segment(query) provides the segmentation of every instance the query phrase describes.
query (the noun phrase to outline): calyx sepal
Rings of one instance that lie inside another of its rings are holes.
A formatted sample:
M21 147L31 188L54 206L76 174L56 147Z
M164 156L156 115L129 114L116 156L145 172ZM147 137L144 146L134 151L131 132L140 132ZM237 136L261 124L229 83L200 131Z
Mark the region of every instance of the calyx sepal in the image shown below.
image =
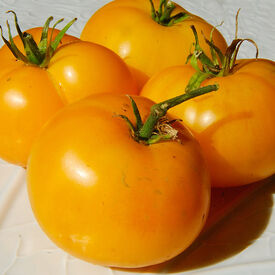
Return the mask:
M227 48L224 54L214 43L213 38L213 32L216 28L213 28L210 35L210 40L204 37L205 41L210 47L211 57L208 57L200 46L197 32L194 26L191 26L195 39L194 45L194 50L188 57L186 63L190 62L191 66L197 71L191 78L186 88L186 93L201 86L201 84L204 80L209 78L226 76L232 73L236 64L236 59L240 48L243 42L247 41L251 43L255 46L256 50L256 58L258 58L258 47L256 43L251 39L246 38L242 39L237 37L238 29L238 21L239 9L236 16L236 27L235 38Z
M26 32L22 32L18 23L17 14L13 11L9 11L6 13L13 13L14 17L15 26L18 34L24 46L25 54L20 51L14 42L11 32L9 24L7 20L7 26L8 30L9 40L4 37L2 28L0 25L1 36L4 42L12 52L16 59L20 60L27 64L37 65L44 68L48 65L61 40L67 31L70 27L77 19L76 17L68 23L58 34L53 41L53 33L55 28L57 24L61 23L65 19L61 19L56 22L53 27L50 34L50 39L48 39L49 27L50 23L53 19L53 17L49 17L45 23L42 32L40 42L37 44L34 40L32 35Z

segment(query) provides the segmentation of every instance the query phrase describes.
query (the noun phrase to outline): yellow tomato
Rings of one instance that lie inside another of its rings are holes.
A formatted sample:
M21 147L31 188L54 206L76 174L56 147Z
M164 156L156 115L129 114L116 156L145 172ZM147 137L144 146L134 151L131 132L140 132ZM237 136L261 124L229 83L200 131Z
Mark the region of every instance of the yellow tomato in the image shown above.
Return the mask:
M111 49L123 58L128 65L133 68L141 86L155 73L167 67L185 63L194 39L190 26L194 24L198 31L200 40L203 40L203 35L209 39L212 26L201 18L190 13L176 4L171 16L180 13L188 15L183 21L167 26L155 22L151 16L151 8L149 0L115 0L97 11L89 20L83 30L81 35L81 39L101 44ZM222 35L215 29L213 33L213 40L218 47L225 52L227 45ZM202 47L208 53L210 53L208 47L204 41L202 41ZM153 1L156 10L160 1Z
M202 86L217 83L220 89L215 93L205 95L188 101L172 109L171 113L182 119L200 143L210 171L213 186L224 187L242 185L263 179L275 173L275 111L274 107L275 97L275 85L273 80L275 76L275 63L271 61L262 59L252 59L248 60L239 60L231 73L223 77L216 77L203 81ZM185 89L191 77L196 71L190 66L186 65L168 68L152 78L143 89L141 94L156 101L161 101L182 93Z
M118 94L138 94L138 89L134 80L127 66L120 57L110 50L102 46L89 42L80 41L74 43L68 44L58 49L48 66L47 71L52 77L57 86L58 92L66 103L71 103L79 100L89 95L99 93L106 93L108 92Z
M1 122L0 127L0 156L5 160L25 167L31 146L37 133L47 120L55 113L64 106L64 104L56 91L56 88L51 79L49 74L45 70L32 66L26 66L22 64L16 66L10 73L3 75L0 79L0 118Z
M32 143L40 129L49 118L65 105L80 99L94 93L103 93L107 92L116 93L137 93L138 91L136 84L127 66L120 57L105 47L89 42L84 42L72 36L65 35L63 38L63 46L59 47L54 54L49 63L45 68L35 64L29 64L17 59L9 50L5 44L0 50L0 58L1 62L0 75L0 157L9 162L23 166L26 166L29 153ZM37 43L39 42L38 32L42 30L40 27L26 31L33 35ZM23 50L22 44L18 43L19 50ZM20 38L16 36L15 43L19 42ZM55 30L54 37L60 32Z
M65 108L48 123L39 136L34 146L29 160L27 173L29 198L35 215L44 232L60 247L75 256L96 264L120 267L140 267L160 263L180 254L197 236L205 223L210 201L209 179L198 144L184 127L178 121L173 125L178 131L177 140L162 142L147 146L134 140L125 121L117 115L126 115L134 124L134 115L128 97L120 95L102 94L92 96ZM148 116L153 102L146 98L134 96L143 120Z

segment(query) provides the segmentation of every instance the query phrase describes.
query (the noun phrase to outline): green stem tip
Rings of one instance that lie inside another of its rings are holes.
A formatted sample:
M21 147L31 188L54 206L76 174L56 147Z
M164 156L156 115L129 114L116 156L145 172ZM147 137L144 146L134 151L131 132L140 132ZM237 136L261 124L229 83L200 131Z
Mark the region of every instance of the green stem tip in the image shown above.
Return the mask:
M176 13L178 14L172 15L172 14L176 7L176 6L172 1L168 0L160 0L159 7L157 11L156 9L153 0L148 0L150 1L151 9L151 16L154 21L159 24L163 26L172 26L188 18L189 14L182 12Z
M22 32L18 23L17 14L13 11L9 11L6 13L13 13L14 17L15 26L18 34L24 46L25 55L20 51L14 42L11 33L10 26L7 20L7 25L9 37L8 41L3 35L2 27L0 25L1 36L4 42L12 52L16 59L20 60L27 64L36 65L45 68L48 64L53 55L66 32L70 27L77 19L75 18L66 25L58 34L52 42L53 33L56 26L65 19L62 19L56 22L53 27L50 34L50 39L48 39L49 35L49 27L50 23L53 19L53 17L49 17L43 27L41 37L39 44L36 43L33 38L32 35L26 32Z

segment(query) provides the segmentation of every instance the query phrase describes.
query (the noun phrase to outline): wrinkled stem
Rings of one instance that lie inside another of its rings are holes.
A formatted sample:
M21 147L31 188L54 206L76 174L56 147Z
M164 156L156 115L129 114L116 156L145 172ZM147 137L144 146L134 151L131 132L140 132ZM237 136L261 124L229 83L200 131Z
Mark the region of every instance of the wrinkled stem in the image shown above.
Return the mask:
M188 56L186 63L190 61L191 66L197 71L192 77L187 85L186 92L195 88L199 87L202 82L206 79L217 77L221 77L226 76L232 73L235 65L237 56L240 48L243 42L247 41L254 45L256 49L256 59L258 56L258 47L256 43L251 39L241 39L237 38L238 32L238 18L240 10L239 8L236 17L236 25L235 38L232 42L227 48L224 54L214 43L213 39L213 35L214 27L212 30L210 36L210 40L204 37L206 43L210 46L211 58L206 55L204 51L200 46L197 32L194 26L191 26L194 36L195 40L193 53Z

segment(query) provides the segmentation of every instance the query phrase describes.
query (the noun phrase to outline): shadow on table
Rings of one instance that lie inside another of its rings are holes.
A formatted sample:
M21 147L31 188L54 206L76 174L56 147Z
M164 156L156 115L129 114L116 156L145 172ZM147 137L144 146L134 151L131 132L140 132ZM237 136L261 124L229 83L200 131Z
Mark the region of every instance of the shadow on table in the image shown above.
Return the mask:
M275 194L275 176L266 180L248 186L224 189L212 189L212 203L208 220L204 230L194 243L186 250L178 256L165 263L145 268L135 269L127 269L127 272L135 272L144 273L148 272L159 273L171 273L190 270L207 266L217 263L239 253L255 241L262 233L268 224L272 210L273 202L272 194Z

